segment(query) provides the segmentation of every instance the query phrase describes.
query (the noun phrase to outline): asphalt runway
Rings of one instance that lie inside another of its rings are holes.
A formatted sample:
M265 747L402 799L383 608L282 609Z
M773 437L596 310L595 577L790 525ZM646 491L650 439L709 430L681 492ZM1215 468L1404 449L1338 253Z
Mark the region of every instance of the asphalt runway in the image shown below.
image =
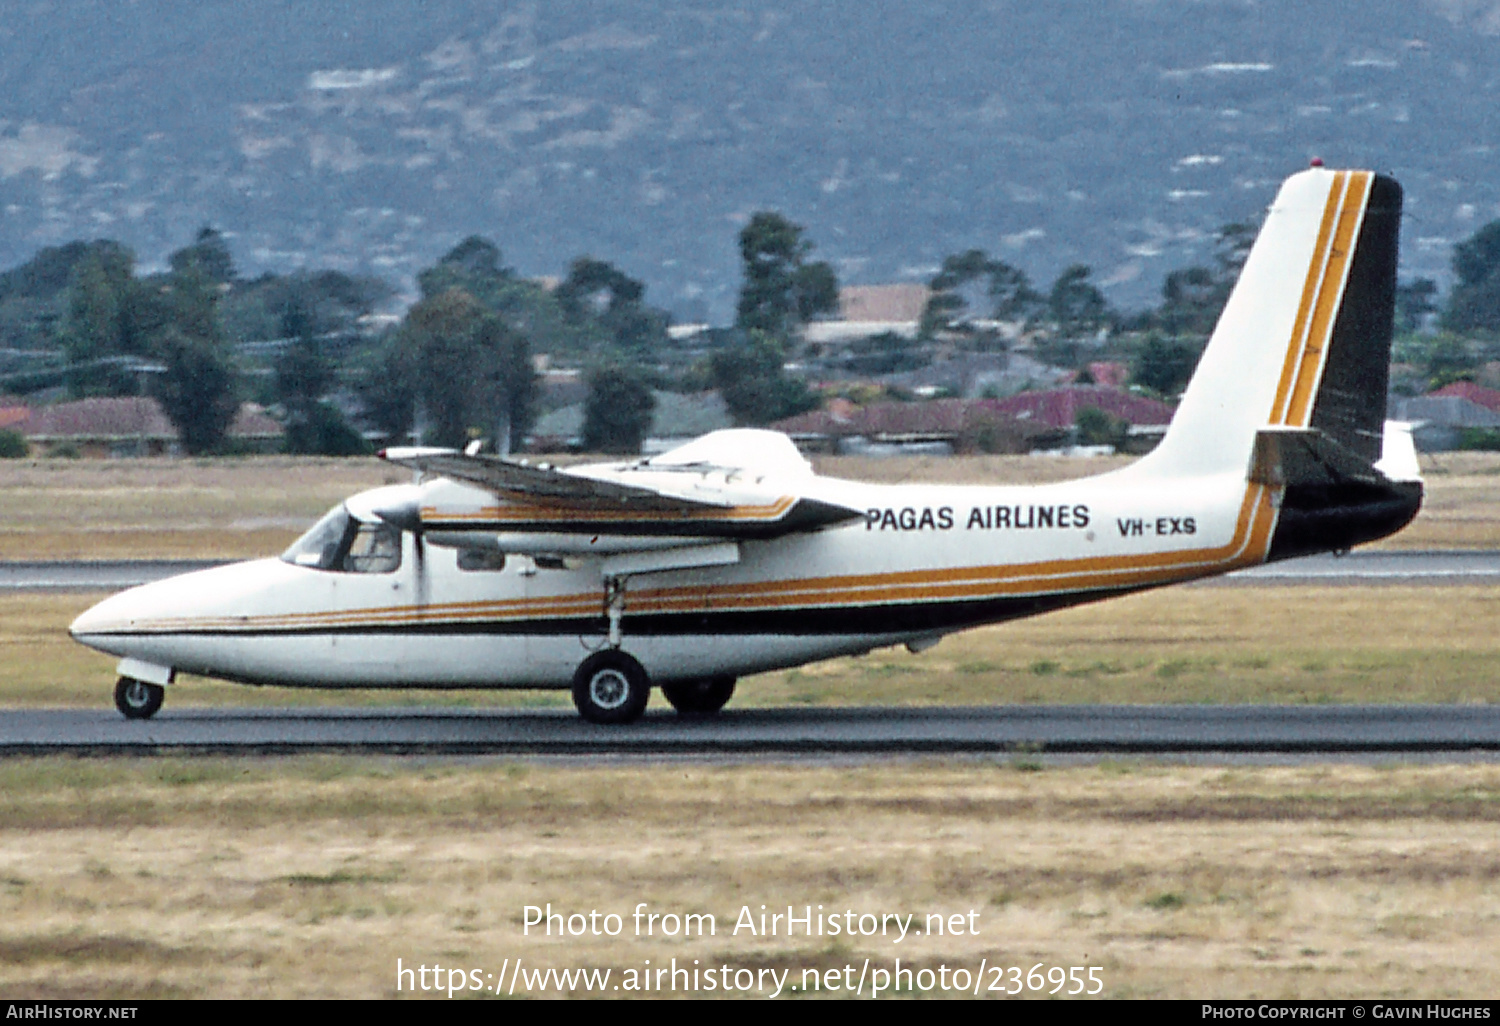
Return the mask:
M714 717L684 719L669 711L653 712L629 727L595 727L568 711L385 709L174 710L168 706L150 721L127 721L112 710L17 710L0 713L0 755L83 754L91 755L368 753L383 754L676 757L974 754L1011 755L1239 753L1305 755L1479 753L1500 751L1500 706L1049 706L731 710Z
M1352 553L1343 557L1317 556L1271 564L1200 582L1197 586L1267 585L1276 584L1361 585L1384 584L1500 584L1500 550L1412 551L1375 550ZM215 561L162 560L128 561L70 561L0 562L0 593L31 592L113 591L220 564Z
M306 708L272 710L172 709L170 690L166 708L149 722L126 721L108 706L105 694L98 710L19 710L0 713L0 755L64 753L104 755L201 754L288 754L326 751L387 754L669 757L800 756L964 754L1110 755L1444 755L1500 752L1500 708L1477 706L1047 706L909 709L727 710L718 717L684 720L669 712L653 712L628 728L602 728L587 724L570 711L474 711L431 708L398 710ZM1321 556L1255 568L1194 586L1441 584L1500 584L1500 551L1370 551L1341 557ZM196 561L0 563L0 592L115 590L216 564Z

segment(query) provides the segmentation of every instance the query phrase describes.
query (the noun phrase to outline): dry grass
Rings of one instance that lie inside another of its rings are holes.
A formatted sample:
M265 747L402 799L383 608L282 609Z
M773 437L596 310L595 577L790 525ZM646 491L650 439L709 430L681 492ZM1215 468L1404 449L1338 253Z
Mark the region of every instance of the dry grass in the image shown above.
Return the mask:
M165 558L249 558L278 552L327 509L353 492L385 483L410 480L410 473L372 459L266 457L234 460L52 460L0 461L0 559Z
M1127 702L1500 702L1500 593L1486 587L1377 586L1373 587L1188 586L1166 589L951 636L936 648L917 655L895 648L750 678L741 683L734 706ZM0 597L0 706L97 706L105 702L114 679L112 659L85 650L66 637L66 623L99 597L91 595L14 595ZM167 699L174 705L425 704L567 706L566 694L543 692L351 692L262 689L187 678Z
M799 971L876 963L1102 966L1107 997L1488 997L1500 989L1494 951L1500 938L1500 767L1169 768L1134 762L1034 771L1035 763L875 765L849 768L654 766L581 769L333 758L288 760L10 761L0 763L0 998L392 996L396 961L497 972L506 957L558 968L691 962ZM1116 701L1496 701L1497 603L1486 588L1178 588L959 635L925 655L884 652L746 680L735 704ZM0 465L0 515L19 518L0 556L237 555L276 550L293 531L255 518L315 515L348 492L391 479L378 463L259 460L201 466L175 463ZM97 595L0 597L0 705L106 705L112 662L68 641L64 626ZM979 935L889 943L726 936L741 905L909 913L978 911ZM523 905L628 913L642 900L655 909L714 913L720 934L692 940L523 938ZM1430 469L1432 525L1421 544L1495 544L1496 459L1457 457ZM434 701L434 695L286 691L189 681L168 699L174 704L265 704ZM891 473L1063 474L1022 463L879 461ZM443 697L443 701L566 703L565 697L479 693Z
M1499 990L1500 767L1179 769L1132 764L1022 772L1004 765L882 765L846 768L660 766L585 770L324 759L126 763L17 760L0 765L0 994L7 998L193 996L352 997L392 995L397 962L497 971L506 957L532 965L622 967L670 962L793 969L891 964L1103 966L1107 997L1486 997ZM912 937L903 942L731 935L741 905L882 913L978 912L978 936ZM616 939L523 937L522 906L551 902L555 910L616 912L626 916L626 934ZM637 901L659 911L712 912L719 926L711 939L634 939L628 924Z
M357 490L410 479L406 471L371 459L264 457L229 460L50 460L0 461L0 559L159 558L245 558L277 553L328 507ZM1403 548L1500 548L1500 454L1471 453L1423 458L1429 486L1427 505L1412 526L1382 545ZM821 473L844 478L906 483L933 482L1014 484L1059 481L1113 469L1130 462L1127 458L1075 459L1048 457L979 456L890 458L826 457L815 461Z

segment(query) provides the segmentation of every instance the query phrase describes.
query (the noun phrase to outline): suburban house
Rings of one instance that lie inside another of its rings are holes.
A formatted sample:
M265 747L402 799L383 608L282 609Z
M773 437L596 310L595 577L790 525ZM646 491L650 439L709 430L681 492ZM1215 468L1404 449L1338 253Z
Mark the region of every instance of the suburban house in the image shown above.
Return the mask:
M928 286L918 283L844 287L839 290L839 315L835 318L812 321L803 326L803 338L809 357L825 357L848 343L889 333L913 340L917 335L922 314L930 294Z
M92 458L178 454L181 435L153 397L98 397L32 408L14 406L8 410L25 409L25 417L5 426L22 433L35 453L43 455L66 450ZM242 404L228 431L228 437L240 449L257 452L279 452L284 432L282 426L255 404Z
M1396 401L1394 419L1414 423L1413 438L1418 450L1426 452L1448 451L1456 448L1461 444L1463 432L1468 429L1500 430L1500 412L1479 401L1477 393L1494 392L1466 382L1468 389L1451 391L1453 384L1427 395Z
M941 452L985 451L1019 453L1064 446L1071 441L1078 411L1091 406L1130 424L1130 451L1146 452L1164 435L1173 411L1168 404L1102 386L1085 386L1022 393L1005 399L947 399L908 403L883 402L861 407L835 401L826 408L780 421L770 426L789 435L804 451L832 453Z

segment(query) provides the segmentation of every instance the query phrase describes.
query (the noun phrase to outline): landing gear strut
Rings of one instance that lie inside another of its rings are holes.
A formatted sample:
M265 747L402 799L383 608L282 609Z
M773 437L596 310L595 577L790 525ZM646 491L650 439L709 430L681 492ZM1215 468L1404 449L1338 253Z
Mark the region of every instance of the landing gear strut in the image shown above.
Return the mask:
M680 715L702 715L715 713L722 709L733 695L736 678L726 675L661 684L661 692Z
M120 677L116 685L114 695L116 707L127 719L149 719L162 707L165 690L162 686L141 681L128 677Z

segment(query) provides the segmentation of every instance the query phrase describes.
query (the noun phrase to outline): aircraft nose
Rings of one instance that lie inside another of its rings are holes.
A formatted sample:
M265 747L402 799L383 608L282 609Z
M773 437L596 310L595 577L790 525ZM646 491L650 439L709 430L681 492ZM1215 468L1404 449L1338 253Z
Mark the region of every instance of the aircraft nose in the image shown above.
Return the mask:
M75 618L68 628L70 636L76 640L83 641L90 636L96 636L128 624L127 608L129 604L127 598L135 589L127 591L110 597L94 605Z

